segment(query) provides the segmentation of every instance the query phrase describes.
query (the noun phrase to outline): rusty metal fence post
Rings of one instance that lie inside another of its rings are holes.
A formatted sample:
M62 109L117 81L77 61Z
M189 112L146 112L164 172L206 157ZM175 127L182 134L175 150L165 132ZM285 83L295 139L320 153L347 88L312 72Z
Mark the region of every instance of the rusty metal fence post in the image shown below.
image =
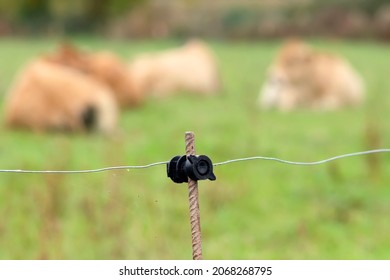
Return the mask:
M201 233L200 218L199 199L198 186L197 181L191 180L193 179L188 178L189 198L189 203L190 219L192 239L192 244L193 260L203 260L202 249L202 242ZM186 155L187 157L191 155L196 155L195 146L195 136L193 132L186 132L185 135Z

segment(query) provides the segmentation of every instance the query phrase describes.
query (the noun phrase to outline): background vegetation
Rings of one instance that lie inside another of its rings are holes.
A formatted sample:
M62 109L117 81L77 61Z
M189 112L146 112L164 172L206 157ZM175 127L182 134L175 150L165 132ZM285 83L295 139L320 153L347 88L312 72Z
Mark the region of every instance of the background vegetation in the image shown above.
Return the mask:
M0 0L0 35L13 33L22 34L63 34L88 33L92 32L118 38L148 38L152 37L165 38L192 36L201 36L236 39L277 38L284 36L298 35L303 36L316 36L323 35L337 37L362 38L376 38L390 41L390 5L387 0L264 0L260 1L244 0L171 0L73 0L66 1L56 0L32 0L14 1Z
M184 152L184 132L190 130L196 132L198 153L209 155L214 162L254 155L273 156L291 160L312 161L340 154L381 147L390 147L390 133L387 122L390 105L390 81L388 77L390 50L387 45L373 42L311 40L313 46L345 55L365 78L367 89L366 105L361 108L324 113L301 111L293 113L265 112L256 108L256 99L268 65L281 41L243 42L211 41L219 62L224 86L218 97L203 98L185 93L163 100L149 98L142 107L122 113L119 132L108 137L93 135L35 134L23 131L11 131L0 126L0 168L19 169L85 169L116 165L136 165L165 160ZM390 259L390 225L388 221L390 189L390 156L384 154L345 159L319 166L289 166L273 162L253 161L215 167L216 182L200 182L200 201L204 259ZM0 259L191 259L191 242L186 185L175 185L166 177L164 165L144 170L116 171L96 174L66 175L0 174ZM29 59L55 47L58 42L54 39L33 38L27 39L3 38L0 42L0 91L4 95L18 69ZM172 40L117 41L88 37L73 38L76 44L91 50L110 49L128 60L137 53L177 46L180 42Z

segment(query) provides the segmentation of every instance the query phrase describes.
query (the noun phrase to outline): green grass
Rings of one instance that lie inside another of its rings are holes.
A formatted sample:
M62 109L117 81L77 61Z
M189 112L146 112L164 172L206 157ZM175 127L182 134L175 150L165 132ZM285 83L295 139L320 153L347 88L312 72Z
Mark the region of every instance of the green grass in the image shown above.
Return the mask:
M340 154L380 147L390 147L390 131L387 122L390 110L389 47L375 42L350 42L317 40L312 42L316 47L343 54L356 66L366 81L368 99L362 108L323 113L301 111L293 113L263 112L257 108L255 102L266 70L280 42L211 42L221 68L224 87L220 96L205 98L183 94L164 100L148 99L142 107L122 113L120 124L121 133L111 137L92 135L37 134L0 128L0 168L47 169L85 169L116 165L136 165L171 159L175 155L184 154L184 131L195 131L197 153L209 155L214 162L241 157L261 155L301 161L313 161ZM318 166L294 166L262 161L235 163L214 168L218 180L200 182L200 201L204 259L390 259L390 188L390 155L383 155L349 158ZM188 191L185 184L176 185L166 177L164 165L144 170L114 171L96 174L66 175L0 174L0 259L191 259L191 241L188 208ZM29 59L55 47L56 39L0 39L0 91L4 95L17 70ZM92 50L111 49L127 60L138 52L162 49L179 45L174 41L111 41L95 38L77 38L76 43Z

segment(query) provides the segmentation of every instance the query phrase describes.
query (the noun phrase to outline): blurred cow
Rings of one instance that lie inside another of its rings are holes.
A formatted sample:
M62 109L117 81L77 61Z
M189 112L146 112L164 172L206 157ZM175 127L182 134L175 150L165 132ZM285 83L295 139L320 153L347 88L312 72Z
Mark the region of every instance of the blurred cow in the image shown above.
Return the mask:
M143 54L136 57L130 62L130 73L134 80L135 84L139 91L157 96L167 96L179 91L188 91L205 95L209 95L216 94L220 89L220 80L216 61L213 54L206 44L198 40L191 40L181 47L152 54Z
M338 56L314 51L309 46L298 40L290 40L282 47L273 63L269 69L268 77L263 86L259 98L259 103L261 107L266 109L275 108L284 111L288 111L299 108L306 108L322 110L330 110L348 106L355 106L361 103L363 99L364 87L363 82L358 74L346 60Z
M142 96L140 92L136 91L131 75L129 75L127 67L116 55L110 52L106 51L91 53L79 50L73 46L64 43L55 53L46 56L46 60L73 68L95 79L109 87L112 91L118 103L122 107L129 107L137 105L141 102Z
M70 68L56 64L40 59L36 59L27 65L19 75L12 86L6 97L5 108L5 122L10 127L17 127L29 129L34 131L53 130L77 132L88 131L94 131L109 132L113 131L116 125L118 112L116 102L108 88L96 81Z

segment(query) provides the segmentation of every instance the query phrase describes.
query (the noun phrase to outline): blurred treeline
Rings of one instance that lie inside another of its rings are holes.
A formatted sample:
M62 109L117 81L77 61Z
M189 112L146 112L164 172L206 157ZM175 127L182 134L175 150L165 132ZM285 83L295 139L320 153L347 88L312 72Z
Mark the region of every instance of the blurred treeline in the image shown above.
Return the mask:
M24 34L43 33L53 33L57 32L62 33L91 32L95 32L99 31L112 20L119 15L125 13L141 3L147 1L139 0L11 0L0 0L0 33L20 33Z
M159 37L203 36L212 37L245 39L268 38L296 35L307 36L329 36L363 38L377 38L390 40L390 2L385 0L279 0L156 0L15 0L0 0L0 34L66 34L94 32L120 38Z

